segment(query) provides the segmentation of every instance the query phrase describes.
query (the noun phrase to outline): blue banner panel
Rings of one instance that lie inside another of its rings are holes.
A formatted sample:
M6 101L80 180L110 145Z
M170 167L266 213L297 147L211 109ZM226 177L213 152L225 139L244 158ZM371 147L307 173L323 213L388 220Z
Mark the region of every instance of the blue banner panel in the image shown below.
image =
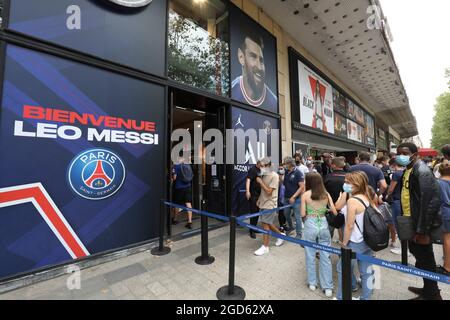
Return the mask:
M9 24L8 28L15 31L62 46L128 66L159 76L165 76L166 20L166 0L154 0L146 6L141 8L122 7L110 1L102 0L41 0L37 1L23 0L11 0Z
M245 163L239 163L236 161L238 152L237 140L235 137L235 146L234 150L235 158L235 163L233 167L232 194L232 212L237 215L248 214L250 209L249 204L245 196L246 180L249 169L256 164L257 160L262 157L269 156L274 162L279 156L280 150L271 144L272 130L279 129L279 121L275 118L236 107L232 107L232 129L237 130L241 129L245 131L252 129L256 130L257 134L257 139L256 143L251 143L250 139L246 136L245 143ZM266 135L267 132L267 136L263 138L262 134ZM266 139L266 145L264 141Z
M164 87L13 45L7 45L0 125L0 227L0 278L27 272L152 239L157 236L159 200L164 196L164 183L165 107L165 91Z

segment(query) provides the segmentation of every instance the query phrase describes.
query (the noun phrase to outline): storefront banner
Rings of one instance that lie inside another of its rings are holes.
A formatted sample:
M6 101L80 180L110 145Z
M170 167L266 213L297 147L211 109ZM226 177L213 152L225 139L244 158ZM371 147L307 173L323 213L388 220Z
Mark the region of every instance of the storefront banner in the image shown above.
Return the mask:
M231 4L230 9L230 31L231 73L232 85L231 98L242 103L247 104L274 113L278 113L277 70L277 59L276 38L260 25L235 6Z
M300 112L301 124L328 133L335 134L334 125L333 94L333 90L332 86L301 62L298 60L298 65L300 108Z
M139 5L146 4L146 7L137 8L121 6L111 1L99 0L41 0L37 1L23 0L10 0L9 29L43 40L72 49L156 75L164 76L166 72L165 60L166 52L166 0L155 0L151 2L140 0L115 0L115 2L131 5Z
M336 113L335 114L335 134L341 137L343 137L347 138L347 119Z
M347 120L347 125L348 139L358 142L362 143L363 141L363 129L361 126L354 122L348 119Z
M245 141L246 146L245 151L245 163L239 164L236 159L233 168L232 191L232 212L237 215L248 214L250 209L249 203L245 197L245 185L248 172L251 167L255 165L258 159L268 156L273 161L279 159L280 149L272 144L272 140L273 130L279 129L279 121L275 118L242 109L237 107L232 107L232 129L237 130L241 129L245 131L252 129L256 130L258 134L256 144L252 144L247 137ZM237 157L237 140L235 137L235 160ZM278 168L278 163L274 163L275 168Z
M154 239L157 235L159 201L164 197L164 185L165 123L164 119L165 93L164 87L13 45L7 45L0 124L0 222L0 278L29 272L76 259Z

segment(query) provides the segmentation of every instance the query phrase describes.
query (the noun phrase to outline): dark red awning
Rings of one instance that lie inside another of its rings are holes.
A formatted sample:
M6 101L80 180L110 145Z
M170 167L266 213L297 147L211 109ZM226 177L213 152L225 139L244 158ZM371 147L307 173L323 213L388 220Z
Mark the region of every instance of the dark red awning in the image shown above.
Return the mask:
M425 148L419 149L419 153L418 151L419 156L424 157L434 157L438 156L438 151L437 151L433 149Z

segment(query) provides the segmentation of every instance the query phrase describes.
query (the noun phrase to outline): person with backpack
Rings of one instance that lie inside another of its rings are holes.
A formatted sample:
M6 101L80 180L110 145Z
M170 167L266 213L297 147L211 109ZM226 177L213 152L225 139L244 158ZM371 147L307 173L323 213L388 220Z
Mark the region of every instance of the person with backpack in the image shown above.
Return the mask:
M387 227L381 214L378 210L371 196L369 188L369 182L366 174L360 171L356 171L347 174L343 188L346 193L351 195L350 199L347 201L346 220L344 231L344 235L343 246L350 248L353 252L369 256L375 255L373 249L378 245L380 249L388 246L389 240L389 233ZM373 269L371 264L363 261L357 261L361 278L362 294L359 300L370 300L372 295ZM342 262L340 259L337 266L338 280L338 288L337 299L342 299ZM378 217L379 224L383 234L381 237L375 232L369 233L373 229L371 225L367 225L370 221L372 217ZM383 238L382 243L379 242L378 238Z
M326 215L329 206L331 213L337 216L337 212L330 194L326 191L321 174L315 173L310 173L306 175L306 190L301 199L301 215L305 222L305 226L303 232L303 240L329 246L331 245L331 237L327 220ZM330 253L321 250L319 264L319 277L321 287L327 297L331 298L333 289L332 268ZM316 262L316 254L317 250L306 246L305 251L308 282L310 290L315 291L317 287Z
M402 221L402 228L399 221L399 235L407 240L410 251L416 259L416 267L420 269L432 272L436 272L437 267L433 249L432 236L433 231L442 226L442 217L440 213L441 201L439 183L431 171L425 163L418 158L418 147L412 143L403 143L398 146L396 160L399 165L406 167L402 179L401 200L402 216L397 219ZM409 287L408 290L418 295L414 300L442 300L437 282L423 278L424 288ZM407 235L408 240L403 235Z
M192 209L192 188L193 172L190 164L185 163L185 159L182 157L180 157L177 164L174 165L172 179L174 183L174 201L176 204L185 206ZM192 211L188 211L188 221L184 228L192 229ZM175 226L178 222L177 218L181 210L182 209L175 208L175 213L171 223Z

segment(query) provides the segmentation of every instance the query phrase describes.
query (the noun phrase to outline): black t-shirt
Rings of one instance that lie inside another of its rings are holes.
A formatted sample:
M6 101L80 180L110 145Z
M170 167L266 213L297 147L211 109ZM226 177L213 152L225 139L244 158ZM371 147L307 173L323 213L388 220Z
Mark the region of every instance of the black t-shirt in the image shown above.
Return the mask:
M392 173L391 168L390 170L390 166L386 165L388 166L383 166L381 169L383 173L387 184L389 185L391 183L391 179L390 177Z
M258 198L261 192L261 188L259 184L256 181L256 179L260 173L260 169L255 166L253 166L253 168L252 166L248 172L247 177L249 180L250 178L250 188L251 198Z
M330 195L332 198L334 203L338 200L341 192L343 192L343 186L345 179L345 175L347 174L343 171L336 171L334 172L329 174L325 179L324 184L327 191Z
M330 167L324 162L323 164L322 162L321 169L321 173L324 178L326 178L327 175L331 173L331 167Z

